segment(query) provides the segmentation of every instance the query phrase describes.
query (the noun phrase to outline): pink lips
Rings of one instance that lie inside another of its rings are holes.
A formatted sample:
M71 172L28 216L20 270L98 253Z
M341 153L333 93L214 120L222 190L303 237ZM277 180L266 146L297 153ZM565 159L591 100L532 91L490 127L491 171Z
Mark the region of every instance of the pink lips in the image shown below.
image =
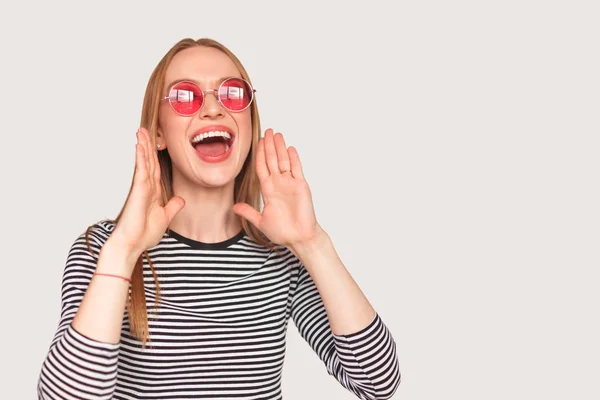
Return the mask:
M222 125L208 125L194 132L194 134L190 137L190 141L199 134L212 131L222 131L227 132L231 135L231 139L229 145L229 149L224 153L220 155L216 156L207 156L195 151L196 155L202 160L208 163L216 163L221 162L227 159L230 155L232 151L234 140L235 142L235 135L230 127Z

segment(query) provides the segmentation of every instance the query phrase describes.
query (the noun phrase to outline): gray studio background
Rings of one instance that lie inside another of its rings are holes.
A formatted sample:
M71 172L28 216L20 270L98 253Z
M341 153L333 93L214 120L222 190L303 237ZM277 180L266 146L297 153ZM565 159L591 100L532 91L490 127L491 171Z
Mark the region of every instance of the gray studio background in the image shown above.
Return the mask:
M394 399L599 399L598 252L599 226L599 38L597 2L571 1L460 1L342 2L112 2L13 2L0 7L0 80L2 201L1 282L2 399L34 399L39 370L59 320L61 275L69 246L86 227L100 219L115 216L126 198L134 163L135 137L145 85L155 64L176 41L184 37L213 37L228 46L243 61L255 85L263 126L283 132L289 144L298 148L314 198L318 219L331 236L344 262L390 328L397 342L403 381ZM327 373L318 358L302 340L290 323L283 389L285 399L354 399Z

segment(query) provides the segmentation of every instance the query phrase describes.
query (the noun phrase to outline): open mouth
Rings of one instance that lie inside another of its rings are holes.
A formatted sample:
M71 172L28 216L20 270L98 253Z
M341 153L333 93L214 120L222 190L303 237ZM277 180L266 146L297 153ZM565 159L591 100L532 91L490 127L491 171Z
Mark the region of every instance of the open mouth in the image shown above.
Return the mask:
M228 152L233 142L233 135L225 131L210 131L199 134L192 138L191 144L200 155L208 157L218 157Z

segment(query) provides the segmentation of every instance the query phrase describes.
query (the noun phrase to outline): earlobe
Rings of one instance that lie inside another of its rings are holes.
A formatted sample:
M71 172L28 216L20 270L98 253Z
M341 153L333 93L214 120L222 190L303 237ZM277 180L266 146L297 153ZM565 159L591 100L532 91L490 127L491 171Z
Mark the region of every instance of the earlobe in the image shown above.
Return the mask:
M164 139L161 131L159 127L157 130L156 143L156 145L158 150L162 150L166 148L166 143Z

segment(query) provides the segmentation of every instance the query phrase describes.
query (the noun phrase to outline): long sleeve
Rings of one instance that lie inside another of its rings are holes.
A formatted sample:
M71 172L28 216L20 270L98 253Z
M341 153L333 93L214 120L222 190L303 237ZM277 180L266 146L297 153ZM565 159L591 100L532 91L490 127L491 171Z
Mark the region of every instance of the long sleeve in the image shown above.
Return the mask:
M342 386L354 393L359 399L370 400L389 399L394 394L400 383L400 376L399 365L396 352L396 345L391 334L378 314L367 327L359 331L348 335L339 336L332 333L326 311L319 293L313 281L305 267L297 260L298 265L295 286L291 303L291 315L301 335L313 349L324 363L329 374L333 376L340 382Z
M97 342L86 337L74 330L71 324L95 270L97 262L97 255L102 245L110 234L104 225L97 226L90 234L90 244L93 254L88 251L83 233L73 244L68 255L62 281L61 304L61 314L57 330L51 343L49 351L42 365L37 388L39 399L47 400L68 399L108 399L112 398L116 383L119 345Z

